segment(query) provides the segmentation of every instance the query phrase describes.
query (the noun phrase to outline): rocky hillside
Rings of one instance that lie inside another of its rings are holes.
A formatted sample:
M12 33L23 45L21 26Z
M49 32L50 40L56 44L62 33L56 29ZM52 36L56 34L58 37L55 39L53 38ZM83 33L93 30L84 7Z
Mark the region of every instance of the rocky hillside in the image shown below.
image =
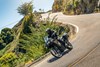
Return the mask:
M90 13L97 12L100 10L100 5L99 0L54 0L53 7L52 5L52 10L53 12L57 12L61 11L66 14L86 14Z

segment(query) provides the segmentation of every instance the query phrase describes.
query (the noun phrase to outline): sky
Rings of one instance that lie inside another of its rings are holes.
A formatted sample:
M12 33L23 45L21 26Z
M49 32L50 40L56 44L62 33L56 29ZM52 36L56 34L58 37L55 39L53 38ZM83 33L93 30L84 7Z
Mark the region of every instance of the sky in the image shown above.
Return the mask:
M22 16L18 13L17 12L18 5L19 6L23 3L32 1L30 0L0 0L0 30L6 27L12 28L16 23L18 23L19 20L22 20L20 19L24 16ZM55 0L33 0L34 10L37 10L37 12L40 8L43 9L45 10L43 11L47 11L51 9L52 7L53 1Z

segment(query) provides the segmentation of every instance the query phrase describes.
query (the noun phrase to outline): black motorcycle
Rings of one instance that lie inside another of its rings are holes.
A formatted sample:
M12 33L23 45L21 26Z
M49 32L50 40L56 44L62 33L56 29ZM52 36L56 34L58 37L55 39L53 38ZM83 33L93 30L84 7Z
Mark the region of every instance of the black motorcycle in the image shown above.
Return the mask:
M58 58L62 57L64 53L64 52L68 52L72 50L73 48L72 44L68 41L64 40L66 39L62 37L57 39L48 38L47 36L44 37L45 45L48 49L50 49L51 54L55 57ZM67 37L67 35L63 35L66 37Z

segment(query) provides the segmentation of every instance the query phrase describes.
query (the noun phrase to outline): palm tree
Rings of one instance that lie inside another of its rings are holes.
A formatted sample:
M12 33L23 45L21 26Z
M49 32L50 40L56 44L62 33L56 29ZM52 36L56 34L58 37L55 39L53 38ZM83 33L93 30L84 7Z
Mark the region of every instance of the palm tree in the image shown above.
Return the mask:
M17 8L19 14L20 13L22 15L27 15L33 12L33 8L32 1L31 2L22 4L21 6Z

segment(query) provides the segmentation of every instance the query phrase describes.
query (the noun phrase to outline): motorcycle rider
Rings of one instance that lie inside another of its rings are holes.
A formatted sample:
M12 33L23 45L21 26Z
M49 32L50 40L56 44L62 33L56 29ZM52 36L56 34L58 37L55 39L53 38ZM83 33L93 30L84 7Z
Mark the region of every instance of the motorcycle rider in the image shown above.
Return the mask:
M63 42L62 41L58 39L58 37L57 33L53 30L52 31L49 27L48 29L47 27L46 32L48 34L48 38L56 39L57 40L63 44L65 43ZM58 48L62 53L63 51L63 50L59 45L55 44L56 48L57 46ZM50 44L49 47L50 48L54 47L54 45L52 44Z

